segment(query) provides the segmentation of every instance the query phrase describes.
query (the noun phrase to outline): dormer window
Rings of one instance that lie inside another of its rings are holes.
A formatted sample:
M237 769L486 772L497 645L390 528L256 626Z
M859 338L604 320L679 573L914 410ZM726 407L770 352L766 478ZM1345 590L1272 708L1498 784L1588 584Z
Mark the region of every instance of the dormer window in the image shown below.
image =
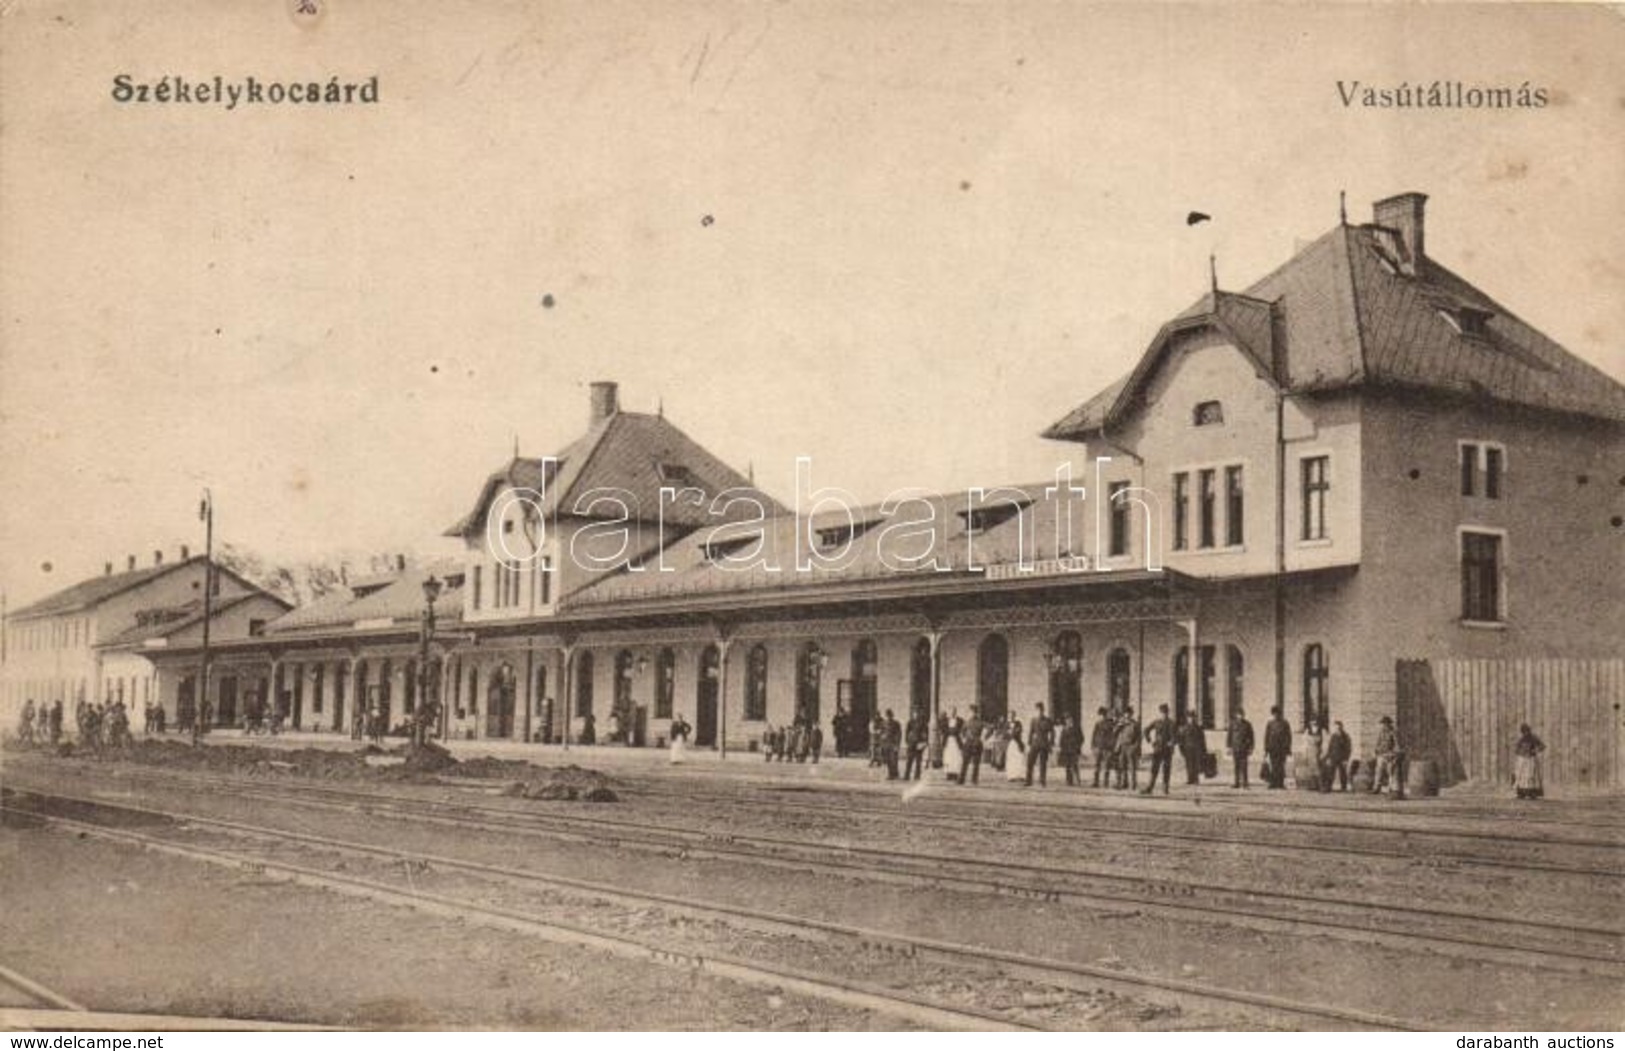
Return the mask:
M1441 308L1439 312L1459 335L1477 338L1484 338L1488 336L1487 323L1493 316L1493 312L1470 306L1458 306L1454 308Z
M702 555L707 563L717 564L753 544L760 543L761 533L750 533L737 536L714 540L701 545Z
M1198 426L1221 425L1224 421L1221 401L1213 400L1202 402L1196 405L1193 414L1193 425Z
M818 547L822 550L829 550L843 547L878 523L879 518L857 522L846 522L839 525L815 529Z
M984 533L1016 517L1030 505L1031 501L1002 500L987 506L972 508L958 512L965 522L966 532L973 534Z
M674 463L659 463L657 467L657 473L662 484L679 488L694 487L700 486L698 480L686 465Z

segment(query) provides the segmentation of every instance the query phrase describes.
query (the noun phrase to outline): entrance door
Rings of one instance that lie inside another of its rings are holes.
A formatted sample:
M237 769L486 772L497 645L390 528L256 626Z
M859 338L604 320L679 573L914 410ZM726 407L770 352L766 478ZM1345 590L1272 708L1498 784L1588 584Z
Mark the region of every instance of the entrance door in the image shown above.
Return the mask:
M510 665L504 664L492 675L488 685L486 707L486 738L505 739L512 736L514 723L516 691L514 671Z
M1008 644L1001 634L989 634L981 643L978 650L978 680L977 701L979 713L985 722L1002 721L1008 715Z
M716 645L706 646L699 659L696 693L696 712L695 745L704 747L715 746L717 737L717 705L719 693L720 653Z
M1057 636L1051 646L1049 703L1051 717L1059 727L1068 717L1082 725L1082 647L1081 638L1077 632L1066 631Z
M870 745L870 729L878 706L878 688L877 647L872 639L863 639L855 645L851 653L851 702L849 711L855 737L856 751L866 751Z
M920 638L914 646L911 657L910 702L910 719L929 720L933 667L930 639Z
M219 682L219 710L218 719L221 725L234 726L238 723L238 680L236 676L222 676Z

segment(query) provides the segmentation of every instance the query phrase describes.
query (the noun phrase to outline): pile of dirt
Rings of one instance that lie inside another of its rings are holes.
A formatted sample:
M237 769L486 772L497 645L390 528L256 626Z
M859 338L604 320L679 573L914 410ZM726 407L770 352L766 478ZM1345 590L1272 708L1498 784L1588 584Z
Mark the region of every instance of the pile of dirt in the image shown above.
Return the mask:
M585 799L592 802L615 801L614 781L601 772L571 764L554 768L519 759L499 759L488 755L460 762L448 749L431 741L416 750L405 744L389 750L370 743L353 750L309 747L286 749L214 740L196 748L186 741L142 738L125 748L94 753L64 741L57 750L60 755L140 764L234 776L297 777L326 780L386 780L428 784L499 780L520 786L508 793L541 799Z
M461 765L457 759L444 747L430 741L415 749L407 749L402 769L415 774L439 774Z

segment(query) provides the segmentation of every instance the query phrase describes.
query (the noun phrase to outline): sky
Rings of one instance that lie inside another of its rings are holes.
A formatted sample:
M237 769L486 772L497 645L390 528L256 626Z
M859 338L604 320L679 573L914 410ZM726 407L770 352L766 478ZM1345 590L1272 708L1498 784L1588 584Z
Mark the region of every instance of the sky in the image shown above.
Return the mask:
M1371 201L1406 190L1428 193L1428 252L1583 358L1625 379L1625 117L1625 17L1601 6L1201 6L1010 3L538 3L321 0L317 19L295 15L296 0L179 0L161 5L7 0L0 14L0 584L13 608L135 554L202 545L198 493L214 492L218 538L284 561L348 551L456 551L440 534L469 509L485 476L513 455L556 452L586 426L588 382L618 380L624 409L656 410L779 497L792 493L795 457L813 457L813 480L876 500L902 485L944 490L1047 478L1079 449L1039 439L1039 431L1129 369L1161 323L1206 291L1212 254L1222 288L1241 290L1336 223L1341 190L1352 222L1369 221ZM377 105L239 107L118 104L111 93L118 74L151 83L162 77L379 82ZM1547 90L1551 105L1522 111L1416 111L1343 106L1337 81L1386 86L1438 80Z

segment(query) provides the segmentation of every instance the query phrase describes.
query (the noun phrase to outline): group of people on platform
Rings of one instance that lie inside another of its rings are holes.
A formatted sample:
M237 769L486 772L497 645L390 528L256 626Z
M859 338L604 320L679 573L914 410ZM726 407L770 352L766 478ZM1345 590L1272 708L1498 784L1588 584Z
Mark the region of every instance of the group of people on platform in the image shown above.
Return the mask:
M803 714L799 716L789 725L776 727L769 724L762 738L762 749L765 761L811 763L816 764L820 761L824 743L824 733L815 720Z
M123 748L133 743L128 712L123 700L115 699L104 703L92 703L81 700L76 703L74 712L77 740L80 746L99 752L105 747ZM54 747L62 743L64 736L64 714L62 702L58 700L49 705L37 705L29 698L20 713L16 736L18 743L28 746L39 744ZM149 711L148 733L152 730Z
M1206 734L1196 711L1174 717L1165 703L1144 726L1131 708L1099 709L1087 736L1075 718L1055 722L1040 704L1027 724L1014 716L984 722L974 710L964 718L956 707L932 723L918 713L904 725L890 708L876 713L870 728L869 765L885 769L887 780L920 780L928 770L941 770L947 782L978 785L983 762L1010 781L1045 786L1052 753L1069 786L1084 787L1081 765L1086 752L1093 760L1092 787L1153 793L1160 781L1163 794L1170 794L1177 756L1188 787L1219 776L1218 756L1208 749ZM1272 707L1260 740L1244 710L1236 708L1225 731L1225 745L1233 764L1232 788L1251 789L1255 753L1262 752L1256 778L1269 789L1284 790L1291 775L1299 786L1325 792L1351 792L1356 768L1351 739L1340 720L1326 726L1311 717L1297 734L1278 707ZM1407 764L1392 717L1382 716L1375 743L1369 792L1405 797ZM1544 746L1525 724L1515 750L1515 785L1520 798L1539 798L1542 792L1539 758ZM770 729L763 741L767 759L804 757L796 747L817 729L810 720L798 719L791 729ZM1149 774L1142 788L1139 767L1149 757ZM1294 754L1301 763L1293 770Z

